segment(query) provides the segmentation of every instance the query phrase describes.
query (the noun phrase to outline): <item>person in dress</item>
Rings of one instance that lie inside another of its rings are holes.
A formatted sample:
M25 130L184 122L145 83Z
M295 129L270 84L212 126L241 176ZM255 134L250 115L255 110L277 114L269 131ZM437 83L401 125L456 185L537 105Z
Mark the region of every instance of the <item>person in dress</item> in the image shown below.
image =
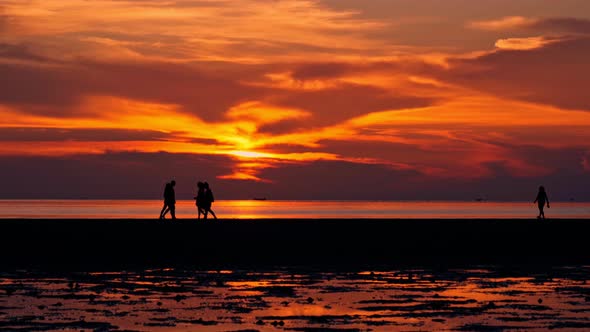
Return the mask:
M545 219L544 209L545 203L547 204L547 208L550 208L550 205L548 197L546 192L544 186L539 186L539 191L536 198L534 202L538 204L539 214L537 218L540 219Z

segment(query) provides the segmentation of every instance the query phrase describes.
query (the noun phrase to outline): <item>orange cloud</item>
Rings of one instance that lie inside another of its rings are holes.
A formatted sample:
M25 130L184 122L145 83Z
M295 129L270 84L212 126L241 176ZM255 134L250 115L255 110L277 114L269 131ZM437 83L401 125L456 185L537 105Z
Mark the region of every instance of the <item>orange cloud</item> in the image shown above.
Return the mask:
M501 172L517 177L546 176L559 167L541 155L562 152L575 155L575 167L580 168L580 151L588 151L590 116L587 96L589 44L586 18L530 18L526 16L508 16L499 7L488 15L496 20L460 16L447 17L435 11L393 21L386 12L370 15L360 9L344 8L342 4L309 0L258 1L254 0L163 1L129 1L35 0L24 3L13 1L2 5L4 16L10 17L10 34L0 30L0 135L4 131L0 155L65 157L88 154L167 152L221 158L225 164L219 179L268 183L267 174L295 166L328 163L363 166L386 171L393 170L433 178L490 178ZM419 31L428 31L442 43L426 42ZM550 36L552 28L564 36ZM83 131L92 133L79 139Z
M229 109L224 122L208 123L193 115L183 113L177 106L147 103L110 97L90 97L79 107L85 116L62 118L18 114L17 110L4 107L1 111L3 119L11 119L11 123L1 123L0 127L14 127L143 130L147 128L166 135L167 139L157 141L95 142L11 142L0 149L0 154L61 155L83 153L104 153L108 151L123 151L191 153L230 156L236 160L235 172L222 178L227 179L245 179L261 181L257 174L263 169L286 162L308 162L320 160L338 160L369 164L373 163L386 164L399 169L413 168L430 175L443 176L465 175L460 169L502 160L517 174L541 174L547 170L522 161L498 144L515 144L510 136L501 134L514 128L550 128L555 135L561 130L565 131L590 125L590 113L561 110L553 107L505 100L487 96L480 96L454 100L440 105L411 109L375 112L348 120L336 125L279 135L258 132L258 128L266 124L283 120L314 117L310 112L294 109L286 109L257 102L247 102ZM440 155L431 160L404 155L396 157L388 156L361 157L354 151L334 153L324 149L324 141L347 141L351 140L415 146L424 151L442 151L450 157L442 159ZM572 142L568 140L541 141L535 131L530 131L528 135L520 134L517 144L557 148L571 146ZM272 147L281 145L309 149L303 152L273 151ZM485 169L468 173L477 177L489 174ZM449 159L454 154L463 158Z
M510 30L517 28L520 28L528 26L536 22L536 19L519 16L509 16L501 18L492 20L472 21L468 23L468 27L479 29L495 31Z
M498 49L513 50L530 50L540 48L554 41L543 37L529 37L525 38L512 38L500 39L494 44Z
M115 1L103 0L91 2L80 0L36 0L23 4L14 1L4 6L5 14L14 18L20 28L12 38L35 41L43 52L56 58L85 56L93 59L98 56L174 61L231 61L247 63L257 63L266 62L271 58L290 61L310 54L335 53L344 46L360 51L370 48L377 49L381 44L360 38L359 32L379 29L384 23L358 18L355 11L335 11L310 0L286 0L275 2L244 0L228 2L223 0L209 1L184 1L181 7L170 1ZM281 52L284 46L299 50L294 53ZM92 31L98 31L98 36L92 35Z

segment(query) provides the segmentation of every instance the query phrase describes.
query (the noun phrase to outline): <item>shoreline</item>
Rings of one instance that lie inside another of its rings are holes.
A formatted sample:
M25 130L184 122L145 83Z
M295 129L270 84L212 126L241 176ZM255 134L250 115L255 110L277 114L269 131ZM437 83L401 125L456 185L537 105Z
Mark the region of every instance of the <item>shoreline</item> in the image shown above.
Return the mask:
M590 231L590 219L552 219L546 220L516 219L261 219L202 221L190 220L102 219L5 219L0 222L0 270L11 270L15 268L70 270L173 267L262 269L276 267L295 267L333 269L345 269L384 268L410 266L432 268L454 266L500 265L520 266L533 265L579 265L590 264L590 247L586 239Z
M537 206L531 203L467 202L431 202L337 201L233 201L224 200L215 202L213 209L218 216L227 219L250 219L269 218L290 219L294 218L305 219L354 219L358 218L369 219L427 219L431 218L454 219L505 219L534 218L537 214ZM152 219L157 217L162 207L162 201L130 201L126 200L114 201L80 200L32 201L0 201L0 219L35 219L40 218L63 219ZM590 203L554 203L551 209L547 209L548 218L573 219L590 219ZM188 201L179 200L176 206L177 218L197 218L197 212L194 200Z

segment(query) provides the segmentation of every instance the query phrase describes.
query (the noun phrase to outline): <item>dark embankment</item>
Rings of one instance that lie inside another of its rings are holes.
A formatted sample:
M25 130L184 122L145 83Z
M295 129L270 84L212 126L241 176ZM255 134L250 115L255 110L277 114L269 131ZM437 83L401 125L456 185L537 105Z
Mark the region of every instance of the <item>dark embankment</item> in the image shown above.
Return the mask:
M213 268L217 267L244 268L260 268L276 266L296 266L326 268L363 268L379 266L433 266L497 264L590 264L589 220L556 220L548 221L526 220L301 220L203 221L111 220L0 220L0 268L4 270L19 268L90 269L169 267Z

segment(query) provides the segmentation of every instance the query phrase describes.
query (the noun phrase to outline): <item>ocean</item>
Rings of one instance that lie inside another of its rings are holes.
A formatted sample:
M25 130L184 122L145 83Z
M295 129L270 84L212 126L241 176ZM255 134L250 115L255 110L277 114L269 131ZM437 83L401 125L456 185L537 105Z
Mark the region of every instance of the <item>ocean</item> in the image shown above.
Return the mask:
M222 200L214 202L213 209L219 218L228 219L289 218L322 218L343 219L366 218L435 218L446 219L469 218L497 218L501 219L518 218L535 218L538 213L537 206L531 202L460 202L422 201L290 201ZM161 200L0 200L0 218L36 218L61 219L78 218L87 219L122 218L157 218L163 204ZM553 202L550 209L545 209L546 218L568 218L577 219L590 218L590 202ZM184 200L177 203L177 218L187 219L198 217L194 201Z

